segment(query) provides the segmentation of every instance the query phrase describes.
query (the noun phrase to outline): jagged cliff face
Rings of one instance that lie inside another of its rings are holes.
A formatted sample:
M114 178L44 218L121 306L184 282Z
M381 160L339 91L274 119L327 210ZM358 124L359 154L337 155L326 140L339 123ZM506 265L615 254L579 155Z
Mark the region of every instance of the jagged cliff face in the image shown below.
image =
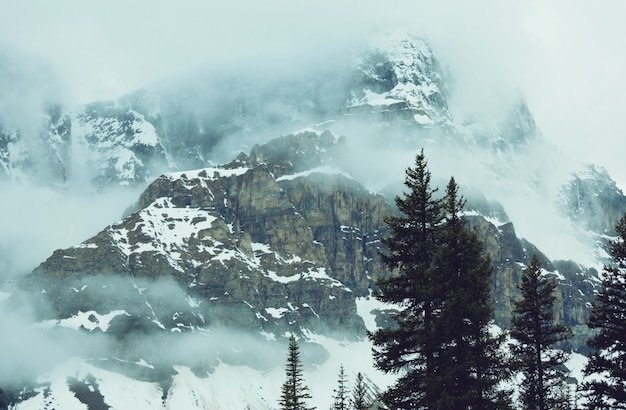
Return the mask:
M507 329L510 325L514 302L520 298L519 286L524 269L534 253L540 258L545 275L556 281L559 285L555 292L554 314L556 320L572 327L576 333L571 343L578 349L585 350L585 343L591 334L586 325L590 312L589 307L594 297L594 291L599 282L596 269L588 269L573 262L551 261L532 244L517 237L513 224L509 222L497 226L481 216L467 216L468 225L483 243L485 252L491 259L494 270L492 278L492 293L494 304L495 323Z
M351 97L342 110L343 115L364 115L384 123L399 120L408 125L415 125L423 127L439 127L452 125L452 117L448 109L445 77L438 61L425 41L405 38L393 44L385 44L360 58L357 64L351 87Z
M583 170L574 174L568 184L562 187L560 194L562 207L569 217L587 229L599 234L614 236L616 223L624 214L626 207L626 198L621 190L610 177L605 169L591 165Z
M103 312L108 309L126 312L141 323L143 317L149 318L142 326L172 329L193 328L218 324L280 334L287 329L295 331L303 327L318 332L341 331L352 337L365 335L363 321L356 313L355 297L367 294L371 281L383 273L377 255L384 216L390 213L389 203L382 196L369 193L359 184L338 170L327 166L309 169L286 147L301 147L295 151L308 161L310 148L330 150L338 143L331 134L305 133L286 139L285 150L279 153L270 145L256 148L250 157L241 156L239 160L224 167L164 175L151 184L141 197L134 213L78 246L58 251L30 275L28 283L45 289L45 300L53 305L57 320L77 314L77 307ZM164 278L174 281L181 289L183 297L175 304L177 310L158 314L137 300L142 298L139 288ZM114 292L132 295L112 308L108 303L99 306L101 288L89 284L95 278L105 284L109 279L120 283ZM291 166L262 160L274 156L282 157ZM129 316L123 315L112 322L130 321Z
M71 155L71 143L72 121L59 105L50 105L41 113L40 124L29 131L33 134L25 138L20 130L12 128L4 128L0 122L0 179L19 179L31 178L38 183L57 185L65 183L67 179Z
M40 293L42 319L67 320L88 310L104 315L116 312L108 326L120 335L139 328L147 332L186 331L219 325L276 335L304 330L360 338L365 336L363 318L357 314L356 299L370 294L377 278L391 274L379 259L380 239L386 229L384 217L395 212L386 197L371 193L336 166L344 141L330 133L306 132L281 138L256 147L251 152L222 167L166 174L154 181L141 196L133 213L80 245L57 251L28 277L23 286ZM485 245L485 250L493 261L493 293L496 323L505 328L510 324L512 302L520 295L517 289L523 267L538 249L516 236L512 223L495 224L478 215L470 215L467 222ZM575 266L567 267L567 276L542 254L545 271L560 282L555 315L565 323L583 328L588 316L588 305L593 295L593 282L587 273ZM172 289L164 301L158 295L168 288ZM587 333L580 333L580 343ZM49 304L52 311L42 309Z

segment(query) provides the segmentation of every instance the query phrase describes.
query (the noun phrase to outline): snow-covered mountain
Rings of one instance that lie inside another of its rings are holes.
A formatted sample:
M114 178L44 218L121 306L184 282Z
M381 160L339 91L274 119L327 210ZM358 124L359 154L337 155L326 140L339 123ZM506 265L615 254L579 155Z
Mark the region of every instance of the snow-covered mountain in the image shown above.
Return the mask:
M330 133L308 131L276 139L258 146L225 166L166 174L154 181L143 193L131 214L80 244L57 252L26 276L7 303L31 306L37 325L56 332L85 332L108 346L80 361L72 361L73 383L57 386L60 395L85 383L106 399L109 379L129 377L150 381L166 409L178 402L179 388L186 389L195 384L205 385L223 362L225 372L250 360L252 369L270 371L276 380L276 359L249 359L249 346L273 352L286 334L298 334L310 347L310 358L315 367L328 368L339 359L330 355L326 344L367 345L364 329L385 323L388 307L372 305L370 294L376 279L389 273L376 257L385 228L384 217L394 212L390 202L383 195L372 193L341 169L341 154L345 149L345 140ZM475 206L466 217L483 242L494 263L494 292L497 325L508 327L511 301L517 295L516 284L523 268L537 248L516 236L513 224L484 218ZM578 344L588 334L583 331L593 287L586 271L542 257L546 271L560 282L557 317L578 329ZM271 408L271 394L247 391L235 400L261 400L256 408ZM180 352L162 354L163 346L192 346L197 355L190 358ZM245 335L244 340L223 346L217 341L233 333ZM33 388L31 402L39 403L46 398L45 387ZM210 396L191 389L200 404L210 402ZM202 343L212 345L210 353L197 345ZM111 369L122 374L113 378ZM378 377L368 364L365 368Z
M582 348L589 333L585 325L604 254L600 246L626 208L626 198L603 169L570 164L545 142L527 104L521 98L487 124L474 117L456 118L450 105L451 79L424 40L404 37L385 39L359 55L342 72L328 73L323 70L267 81L221 75L208 81L188 80L167 87L151 86L113 102L96 102L71 111L57 105L42 111L42 125L35 137L25 138L19 129L0 128L0 177L10 181L35 181L63 190L81 181L104 191L113 187L146 187L126 214L80 243L56 251L2 296L4 308L20 323L29 320L36 327L16 325L13 342L35 335L60 358L23 370L5 389L10 399L21 402L17 408L275 408L279 394L287 333L297 334L303 347L306 375L318 407L328 407L340 362L352 375L362 371L371 379L370 388L384 388L392 379L373 370L365 330L385 324L390 307L377 305L370 295L376 279L389 273L378 258L385 216L394 212L392 197L400 193L404 167L410 166L416 152L424 147L436 179L444 180L454 173L468 199L467 219L494 263L493 289L496 325L507 328L521 272L535 252L540 256L545 271L559 282L555 316L575 329L574 347ZM543 249L540 235L523 239L515 231L538 232L510 206L517 201L530 212L530 202L568 228L560 237L579 235L588 255L582 260L560 258ZM6 366L20 368L18 354ZM224 383L238 379L237 388Z

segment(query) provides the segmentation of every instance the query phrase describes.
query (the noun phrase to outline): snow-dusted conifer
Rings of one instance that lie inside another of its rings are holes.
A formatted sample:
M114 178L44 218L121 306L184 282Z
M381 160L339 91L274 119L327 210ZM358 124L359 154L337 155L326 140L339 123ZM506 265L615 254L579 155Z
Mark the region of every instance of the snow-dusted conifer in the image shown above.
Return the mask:
M354 410L368 410L368 404L366 398L366 389L362 373L357 373L352 399L353 407Z
M395 274L377 282L379 290L376 296L381 301L397 305L401 308L394 318L395 326L368 333L374 345L374 359L377 368L385 372L402 373L395 383L381 397L386 405L393 409L439 408L490 409L508 407L508 398L496 387L509 373L501 355L502 337L493 337L489 331L492 310L490 296L490 260L483 256L483 249L475 234L469 231L461 213L464 202L459 196L456 182L451 178L444 200L434 198L436 190L430 187L430 175L423 151L417 155L414 168L407 169L405 183L410 191L396 198L396 204L403 215L386 218L391 233L383 241L389 250L382 255L382 260Z
M594 350L584 371L586 376L592 376L583 387L588 400L588 407L595 409L626 409L626 215L624 215L616 227L618 238L610 243L610 251L614 264L605 266L601 289L596 296L588 323L591 328L599 331L588 343Z
M343 365L341 365L338 376L338 382L337 387L334 391L334 400L332 410L349 410L350 401L347 384L347 379Z
M282 386L281 390L280 407L281 410L311 410L315 407L307 407L305 401L312 398L308 391L308 387L304 384L304 380L302 376L302 366L300 360L299 348L295 336L291 335L289 341L288 354L286 368L286 380Z
M570 355L562 350L555 349L555 344L572 338L572 332L570 328L564 325L554 323L553 305L555 300L554 291L557 285L554 281L542 275L540 259L534 254L531 261L523 272L520 287L522 298L514 303L511 333L511 337L517 341L511 345L511 350L519 366L523 379L521 386L521 399L523 408L540 410L562 408L569 402L568 387L565 381L567 375L564 366Z

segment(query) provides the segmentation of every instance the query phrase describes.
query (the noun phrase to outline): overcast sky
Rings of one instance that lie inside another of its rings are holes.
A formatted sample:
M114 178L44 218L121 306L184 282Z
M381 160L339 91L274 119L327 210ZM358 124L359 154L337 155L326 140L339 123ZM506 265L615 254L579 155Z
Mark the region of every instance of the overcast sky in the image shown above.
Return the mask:
M583 1L567 0L555 1L529 0L512 2L490 1L341 1L216 1L94 0L32 1L4 0L0 6L0 48L32 70L29 74L38 85L51 88L48 74L35 79L35 72L53 69L68 99L84 102L100 98L113 98L158 79L177 76L203 65L222 67L275 65L320 64L332 56L332 52L362 41L372 31L404 26L429 38L438 54L451 68L460 86L477 106L497 106L500 90L516 88L525 96L545 136L571 155L583 161L604 164L622 188L626 188L626 168L621 165L626 136L626 24L626 2L619 0Z

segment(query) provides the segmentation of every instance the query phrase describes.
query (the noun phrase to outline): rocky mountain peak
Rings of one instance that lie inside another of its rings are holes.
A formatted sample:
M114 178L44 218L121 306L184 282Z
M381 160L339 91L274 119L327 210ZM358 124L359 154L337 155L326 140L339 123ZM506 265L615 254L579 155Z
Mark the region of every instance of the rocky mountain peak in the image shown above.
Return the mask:
M219 324L277 335L287 330L298 333L305 329L320 333L346 332L351 337L363 337L364 320L357 312L357 298L369 296L377 278L390 274L378 256L386 226L383 218L396 212L386 197L370 192L331 162L334 148L341 147L341 139L328 132L304 131L254 147L249 155L244 155L224 166L164 174L147 187L130 215L77 246L57 251L29 275L23 286L36 292L41 302L54 308L44 318L56 320L58 324L89 309L104 315L114 311L125 312L110 320L112 328L122 332L130 326L150 332L175 329L186 331ZM507 326L521 271L533 253L540 253L533 245L517 237L512 223L489 222L476 208L468 213L468 223L483 242L494 266L494 295L498 325ZM590 294L570 294L559 296L562 303L558 316L568 323L581 326L585 323ZM155 286L171 287L173 296L159 309L155 308L154 290ZM562 279L564 293L572 280L561 276L548 259L544 257L546 268ZM102 291L102 283L115 283L115 302L110 302L108 290ZM487 208L503 216L496 206L488 204Z
M46 302L52 304L57 320L74 316L78 305L90 304L89 300L103 300L98 287L89 285L95 276L101 281L115 281L131 297L119 299L116 310L128 312L112 322L133 320L133 326L156 330L160 328L185 329L214 323L280 334L285 330L345 331L352 335L363 335L363 321L356 313L355 296L367 293L373 279L382 272L377 256L384 216L391 211L384 197L370 193L350 177L335 169L320 167L318 163L308 163L315 167L304 171L310 150L321 154L339 141L331 133L304 133L282 137L281 143L255 147L246 164L236 161L226 166L166 174L154 181L141 196L135 212L80 245L57 251L33 272L28 282L45 289ZM150 287L166 278L180 288L176 311L152 312L142 301L142 293L133 289ZM99 312L110 311L110 305L97 303L89 308ZM279 152L273 149L280 146L291 147ZM185 299L201 301L191 306Z
M525 99L519 96L501 117L494 120L484 121L471 115L462 122L457 128L464 138L472 147L486 150L492 152L496 157L500 156L509 160L511 156L528 153L528 149L533 149L539 143L543 141L541 133Z
M394 310L376 303L371 296L377 279L391 274L379 257L386 228L385 218L396 212L389 199L369 191L341 169L341 163L332 160L342 150L342 139L329 132L304 131L261 144L225 165L163 174L149 185L130 214L78 245L58 250L21 281L13 295L5 302L30 306L37 312L37 325L58 333L75 333L93 340L102 336L113 342L107 358L89 359L89 374L96 375L106 370L119 377L149 381L159 402L174 395L183 375L189 379L208 380L220 365L260 367L262 372L278 368L273 360L244 360L240 348L274 349L287 333L299 335L309 360L324 364L332 353L314 340L350 346L366 345L362 358L370 354L364 331L372 326L387 326ZM534 245L517 237L513 223L497 221L506 216L500 206L483 199L466 214L467 224L483 243L493 265L492 292L496 325L507 327L510 323L512 302L517 298L521 273L533 254L539 254L546 274L558 280L556 318L576 328L575 346L581 347L589 333L586 324L595 281L583 267L567 262L551 262ZM188 340L196 340L192 356L162 353L176 346L187 347ZM223 334L236 334L235 341L213 350L210 346ZM55 383L50 394L55 395L60 387ZM49 387L36 387L37 394Z
M159 173L167 168L167 159L154 126L141 114L133 109L112 101L101 101L86 105L83 110L78 111L74 115L75 132L73 137L85 146L85 151L90 153L87 160L93 172L92 178L96 186L134 186L144 183L152 178L154 173Z
M530 146L536 139L540 137L540 132L537 126L534 118L526 102L523 98L519 98L516 102L510 109L508 113L500 125L499 130L500 142L496 143L497 149L506 149L501 145L507 145L513 149L517 149Z
M573 221L584 228L599 234L613 235L615 226L626 210L626 196L610 176L605 168L593 165L586 165L582 170L573 174L569 182L560 189L560 204L565 214Z
M13 179L31 178L34 182L49 185L62 185L67 182L70 164L72 123L69 115L60 104L47 104L40 113L34 113L36 119L29 130L29 135L25 135L23 130L8 127L4 128L0 122L0 178Z
M408 38L394 39L390 37L384 44L384 48L376 48L364 54L357 63L350 99L342 111L345 114L377 114L384 120L399 119L412 124L427 127L439 126L451 123L451 116L447 107L445 78L439 63L425 40Z
M256 145L252 148L249 156L241 155L237 158L255 167L266 163L275 177L279 177L289 174L305 171L316 167L336 164L340 159L341 151L346 149L344 137L338 137L328 130L320 132L311 129L301 132L274 139L260 145Z

